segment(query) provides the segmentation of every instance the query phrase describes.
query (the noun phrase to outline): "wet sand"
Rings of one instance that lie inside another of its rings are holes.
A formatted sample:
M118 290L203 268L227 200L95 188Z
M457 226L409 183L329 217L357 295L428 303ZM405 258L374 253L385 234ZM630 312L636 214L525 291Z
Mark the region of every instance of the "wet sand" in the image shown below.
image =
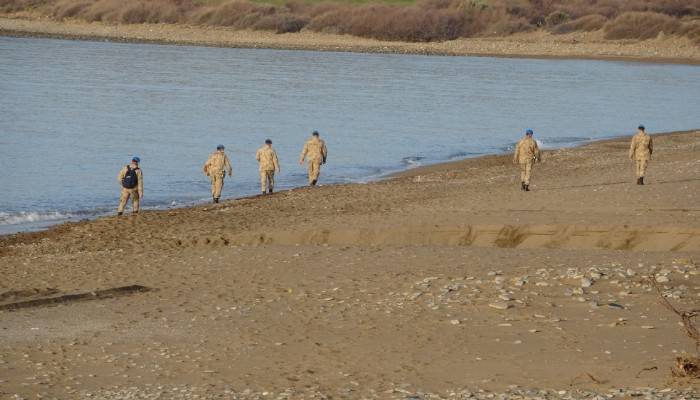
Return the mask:
M700 298L700 131L655 135L655 151L645 186L634 185L633 166L627 158L628 138L597 142L577 148L547 151L535 169L530 192L520 192L518 171L507 156L489 156L411 170L381 182L301 188L268 196L225 201L221 204L64 224L48 231L0 237L0 398L123 398L364 398L465 398L507 392L511 398L537 398L540 389L553 389L548 398L589 398L590 393L616 394L614 398L682 398L698 398L700 383L671 376L669 369L678 355L696 352L676 317L663 307L642 277L656 275L671 302L682 309L697 308ZM123 289L99 292L134 285L149 289Z
M57 21L27 13L0 15L0 35L112 41L250 48L260 48L327 51L465 56L588 59L617 60L689 64L700 65L700 47L687 39L668 36L651 40L605 40L601 32L581 32L563 35L554 35L541 31L502 37L461 39L436 43L413 43L376 40L350 36L308 32L279 34L263 31L238 31L227 28L168 24L149 24L115 25L74 21Z

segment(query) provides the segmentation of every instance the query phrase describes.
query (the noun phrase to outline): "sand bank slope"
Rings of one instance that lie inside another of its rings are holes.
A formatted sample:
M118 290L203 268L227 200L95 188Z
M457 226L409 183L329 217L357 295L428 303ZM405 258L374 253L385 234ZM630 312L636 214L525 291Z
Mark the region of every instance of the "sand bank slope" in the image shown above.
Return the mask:
M128 396L205 397L217 396L303 398L329 395L346 398L402 398L426 396L453 398L483 390L526 392L533 399L541 388L557 389L548 398L578 398L619 388L657 387L656 397L698 393L698 382L672 379L668 371L678 354L696 351L675 317L662 307L642 277L656 275L669 299L680 308L696 307L700 294L699 248L700 131L657 136L646 186L635 186L632 166L626 158L627 139L600 142L578 148L547 152L537 167L529 194L519 191L517 172L507 156L491 156L413 170L390 180L362 185L333 185L289 191L265 197L227 201L219 205L62 225L47 232L0 237L0 305L31 301L34 306L0 310L3 336L0 342L0 391L3 395L122 398ZM621 396L646 395L627 390ZM79 301L64 301L73 293Z

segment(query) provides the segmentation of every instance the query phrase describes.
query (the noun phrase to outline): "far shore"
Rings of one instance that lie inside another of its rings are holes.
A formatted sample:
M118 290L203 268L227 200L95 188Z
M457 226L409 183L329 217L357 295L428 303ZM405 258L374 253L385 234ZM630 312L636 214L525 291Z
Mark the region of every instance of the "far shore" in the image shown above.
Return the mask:
M112 41L119 42L242 48L256 48L369 53L427 55L444 56L472 56L518 58L561 59L584 59L700 65L700 47L685 38L667 37L644 41L628 40L604 40L601 32L580 32L563 35L554 35L540 31L504 37L467 38L443 42L415 43L386 41L349 36L304 31L299 33L277 34L267 31L239 31L223 27L196 26L177 24L148 24L116 25L96 22L90 23L76 20L62 21L22 13L18 14L0 14L0 36L56 38L74 40Z

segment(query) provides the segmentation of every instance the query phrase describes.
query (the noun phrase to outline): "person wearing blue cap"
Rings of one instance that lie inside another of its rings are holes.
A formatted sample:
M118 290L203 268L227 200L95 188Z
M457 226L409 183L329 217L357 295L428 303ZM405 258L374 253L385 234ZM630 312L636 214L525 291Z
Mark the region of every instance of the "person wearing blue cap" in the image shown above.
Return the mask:
M533 131L527 128L525 136L517 143L513 157L513 164L519 164L521 172L521 190L525 191L529 191L530 180L533 164L540 161L541 159L540 151L536 142L533 138Z
M637 181L637 185L644 185L644 178L649 161L653 152L653 142L651 136L646 133L644 125L639 125L637 134L633 135L629 151L629 158L635 162L635 166Z
M139 166L140 158L135 155L132 159L130 164L123 167L118 174L118 180L121 186L120 200L117 212L118 215L122 215L129 199L131 198L132 202L132 212L135 214L139 213L140 201L143 197L143 177L142 172Z
M211 191L213 202L218 204L222 191L224 182L224 178L227 171L229 178L232 174L232 169L230 160L223 150L225 150L224 145L221 144L217 146L216 151L209 156L203 168L205 175L209 177L211 181Z

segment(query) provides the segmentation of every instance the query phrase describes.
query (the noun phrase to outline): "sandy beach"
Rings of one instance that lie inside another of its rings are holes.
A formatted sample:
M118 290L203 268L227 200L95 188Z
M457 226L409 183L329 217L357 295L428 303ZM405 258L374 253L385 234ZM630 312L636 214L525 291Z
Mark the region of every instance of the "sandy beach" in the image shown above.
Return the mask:
M461 56L590 59L674 63L700 65L700 46L685 38L666 36L648 40L605 40L601 31L555 35L542 31L518 34L504 37L467 38L442 42L415 43L375 40L346 35L338 35L305 31L299 33L277 34L266 31L243 31L220 27L195 26L180 24L110 24L72 20L58 21L29 13L0 14L0 35L131 42L245 48L261 48L326 51Z
M327 185L197 207L64 224L47 231L0 237L0 398L134 398L445 398L582 399L601 394L607 398L698 399L699 382L670 375L676 356L695 353L694 342L686 336L677 316L665 309L643 277L655 275L668 299L680 309L696 308L700 298L700 158L700 131L655 135L655 151L645 186L634 185L633 164L627 159L628 137L543 153L543 163L536 166L530 192L520 192L518 172L508 155L489 156L411 170L386 180L365 184Z

